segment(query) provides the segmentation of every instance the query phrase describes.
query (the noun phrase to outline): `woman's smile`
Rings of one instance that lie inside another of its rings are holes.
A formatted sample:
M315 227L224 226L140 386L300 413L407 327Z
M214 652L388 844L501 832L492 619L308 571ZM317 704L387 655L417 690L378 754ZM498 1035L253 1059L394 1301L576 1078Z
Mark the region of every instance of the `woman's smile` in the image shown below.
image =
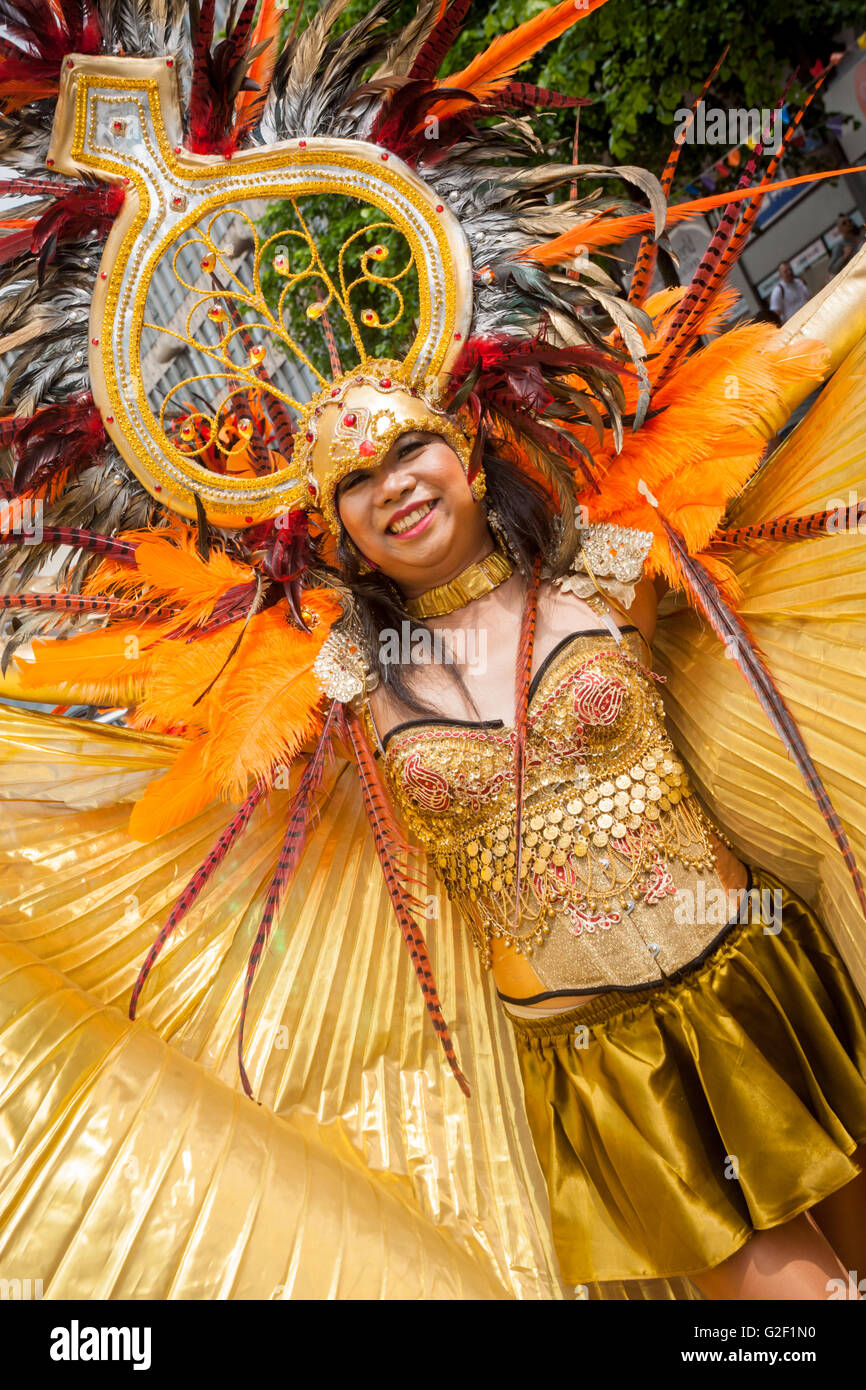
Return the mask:
M427 527L438 500L430 499L400 510L386 528L387 534L402 538L414 537Z

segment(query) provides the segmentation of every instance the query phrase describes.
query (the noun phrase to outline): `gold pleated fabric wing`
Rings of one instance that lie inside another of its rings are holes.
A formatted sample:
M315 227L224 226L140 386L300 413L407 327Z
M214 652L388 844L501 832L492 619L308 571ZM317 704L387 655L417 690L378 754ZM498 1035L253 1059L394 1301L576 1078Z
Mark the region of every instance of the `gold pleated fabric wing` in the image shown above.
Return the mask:
M127 836L130 803L171 763L179 741L0 706L0 782L4 799L0 837L0 1260L10 1277L41 1278L47 1298L557 1299L574 1296L559 1280L549 1232L546 1195L527 1128L511 1036L468 940L431 882L425 926L445 1008L474 1090L465 1101L440 1057L384 887L353 769L335 764L323 791L321 817L285 902L252 994L245 1059L260 1107L239 1092L236 1033L246 962L283 832L289 791L273 793L167 947L148 981L134 1024L125 1015L141 961L175 899L232 814L222 803L145 847ZM691 1297L690 1285L660 1282L605 1287L604 1297Z
M735 552L732 563L744 593L740 609L793 713L850 838L861 872L866 871L866 819L862 813L866 774L866 523L857 528L857 504L866 483L866 440L862 425L866 403L866 338L861 338L804 418L769 459L731 511L729 526L740 527L772 518L838 508L838 530L811 540L766 543L762 548ZM656 667L670 678L665 701L670 730L708 807L743 856L774 872L810 903L825 921L861 992L866 994L866 927L849 874L812 798L734 662L692 611L681 611L659 622L655 648Z

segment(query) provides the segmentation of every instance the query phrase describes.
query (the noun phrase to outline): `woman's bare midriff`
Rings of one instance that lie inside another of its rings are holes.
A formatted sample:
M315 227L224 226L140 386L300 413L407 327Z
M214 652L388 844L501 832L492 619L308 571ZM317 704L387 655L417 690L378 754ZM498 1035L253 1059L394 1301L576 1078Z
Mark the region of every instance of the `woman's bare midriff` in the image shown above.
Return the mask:
M545 987L524 957L500 939L492 941L492 973L497 990L515 1001L524 1000L545 992ZM716 856L716 866L719 877L726 891L738 891L747 887L748 877L746 867L716 836L710 836ZM582 993L573 995L562 994L539 1003L522 1006L541 1014L586 1004L599 995Z

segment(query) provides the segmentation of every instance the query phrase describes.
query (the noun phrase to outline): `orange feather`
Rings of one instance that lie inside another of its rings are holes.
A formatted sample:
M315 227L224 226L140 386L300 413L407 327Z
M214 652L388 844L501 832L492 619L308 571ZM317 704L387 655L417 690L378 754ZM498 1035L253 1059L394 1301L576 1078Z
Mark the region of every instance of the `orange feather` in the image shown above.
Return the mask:
M168 773L150 783L143 796L132 809L128 828L130 836L137 841L149 842L191 819L207 807L215 798L211 785L202 775L202 759L206 740L204 736L188 746L177 758Z
M515 254L518 259L531 259L541 264L554 264L573 257L584 250L590 252L608 245L618 244L629 237L653 229L654 219L652 212L622 217L612 217L608 214L598 214L545 243L538 244ZM714 208L753 197L757 195L827 178L866 172L865 165L841 170L824 171L784 180L762 183L746 189L712 195L677 205L668 209L666 216L666 229L683 220Z
M239 115L254 103L263 101L269 88L278 51L278 38L283 11L278 6L278 0L262 0L262 6L249 44L250 50L261 42L268 41L268 46L253 61L249 68L247 75L249 79L257 84L260 90L241 92L237 98L236 105Z
M639 431L626 434L619 455L610 441L604 453L595 452L596 462L606 469L599 494L587 492L580 497L591 519L651 531L655 537L648 561L649 574L662 574L673 584L679 574L658 512L682 535L691 554L700 553L709 542L731 498L739 492L760 462L767 440L777 430L775 415L788 383L819 377L827 353L822 343L776 344L779 331L770 325L748 324L729 331L686 359L653 396L653 406L660 412L650 417ZM647 361L651 380L665 359L663 353ZM637 383L625 381L626 398L636 397ZM719 577L731 576L724 563L714 562ZM663 297L669 310L675 302L669 293ZM638 485L654 496L658 511Z
M553 5L511 31L498 37L464 69L441 80L438 85L470 91L480 99L490 95L507 82L519 66L530 59L545 45L562 34L574 24L602 5L607 0L588 0L578 8L572 0L562 0L559 4ZM466 100L455 98L431 106L430 112L442 119L469 104Z
M152 784L138 804L129 828L137 839L149 840L180 823L216 798L239 801L248 793L250 780L261 783L272 780L275 767L288 766L308 740L321 730L322 689L311 667L342 608L329 590L307 590L303 603L319 620L308 634L287 622L287 604L280 603L251 619L236 659L224 664L238 634L236 625L195 643L162 642L158 647L145 698L136 712L135 723L149 728L168 718L198 720L206 731L162 779ZM198 707L192 704L216 674L218 678Z

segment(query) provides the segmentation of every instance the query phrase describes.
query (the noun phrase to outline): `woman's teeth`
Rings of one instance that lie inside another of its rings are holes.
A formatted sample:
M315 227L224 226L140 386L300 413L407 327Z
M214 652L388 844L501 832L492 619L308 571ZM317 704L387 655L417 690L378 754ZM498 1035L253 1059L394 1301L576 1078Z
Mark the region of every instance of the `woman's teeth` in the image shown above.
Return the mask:
M433 501L421 505L410 513L402 517L387 528L391 534L401 534L412 528L430 512L435 504Z

